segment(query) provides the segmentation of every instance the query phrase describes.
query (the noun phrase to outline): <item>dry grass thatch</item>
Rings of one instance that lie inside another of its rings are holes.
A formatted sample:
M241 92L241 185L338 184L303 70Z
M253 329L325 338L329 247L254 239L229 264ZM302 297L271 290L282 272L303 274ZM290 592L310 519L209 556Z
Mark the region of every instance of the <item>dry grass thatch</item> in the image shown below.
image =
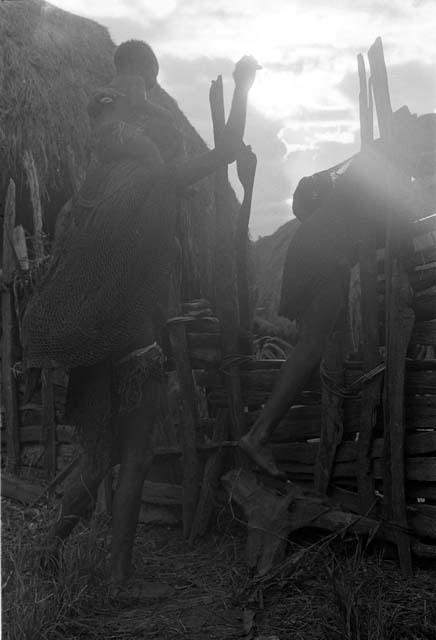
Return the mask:
M67 13L41 0L24 0L20 2L0 2L0 194L11 176L21 185L23 168L22 163L24 151L31 151L35 159L42 196L46 198L52 190L57 190L65 184L65 171L69 164L68 154L72 151L76 167L81 170L86 164L86 146L89 130L86 108L89 92L109 79L113 73L112 55L114 47L107 29L90 20Z
M86 108L90 92L110 80L114 72L112 59L115 46L111 40L107 29L90 20L63 11L41 0L23 0L19 2L0 2L0 200L4 197L6 186L11 177L17 182L18 222L23 223L28 232L32 232L26 183L23 179L23 154L28 149L34 156L44 206L45 230L52 234L57 213L74 189L74 174L80 177L87 164L87 143L89 131L89 122ZM214 268L215 210L213 194L213 177L198 184L190 197L182 202L179 234L183 249L183 295L185 299L204 296L214 299ZM184 137L187 156L199 155L207 150L207 146L172 98L158 85L149 98L171 111ZM234 192L229 189L229 206L236 214L238 205Z

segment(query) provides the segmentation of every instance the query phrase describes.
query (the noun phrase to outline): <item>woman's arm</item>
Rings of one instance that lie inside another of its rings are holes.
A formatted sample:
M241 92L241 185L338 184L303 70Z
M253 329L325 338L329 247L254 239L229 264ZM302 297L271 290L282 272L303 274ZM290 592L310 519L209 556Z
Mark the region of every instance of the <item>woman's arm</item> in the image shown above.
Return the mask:
M248 232L254 182L257 163L257 158L250 146L243 145L237 157L237 168L238 176L244 190L244 198L237 219L235 243L236 247L237 279L238 294L240 318L240 325L242 330L249 332L251 328L251 305L249 288L248 269Z
M233 162L237 153L241 147L245 128L246 118L248 93L254 81L256 72L260 67L252 56L245 56L237 63L233 74L235 85L230 114L221 139L214 149L199 157L187 161L178 168L178 180L180 187L188 186L213 173L218 167Z

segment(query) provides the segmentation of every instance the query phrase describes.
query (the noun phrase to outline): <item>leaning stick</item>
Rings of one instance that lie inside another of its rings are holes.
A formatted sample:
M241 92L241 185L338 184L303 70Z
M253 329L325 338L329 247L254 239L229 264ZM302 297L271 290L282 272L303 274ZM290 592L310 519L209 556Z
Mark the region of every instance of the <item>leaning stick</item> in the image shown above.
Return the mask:
M362 346L364 371L369 372L375 369L380 362L378 347L377 261L376 231L368 224L362 225L359 247L359 254L361 289ZM376 417L376 411L381 399L381 377L377 376L362 388L362 408L360 418L360 425L357 460L357 477L360 508L361 513L367 515L374 502L374 478L372 472L372 463L371 454L373 438L373 433ZM359 104L361 135L361 148L363 152L373 143L373 129L372 88L371 83L367 83L365 64L363 56L359 54L357 58L360 87Z
M407 522L405 480L405 448L404 399L405 357L414 321L413 311L408 305L404 295L406 277L401 266L400 250L401 238L394 226L394 208L389 202L387 214L386 235L385 276L386 368L385 379L385 496L388 515L398 526L396 537L401 569L406 576L412 573L410 540L407 534ZM392 113L387 74L381 38L377 39L368 52L372 78L375 104L381 137L391 149L393 139L392 124ZM393 186L387 175L388 196L393 194Z
M228 195L229 191L227 166L223 166L215 174L216 234L215 257L215 270L216 304L221 323L221 332L223 352L224 356L239 352L238 335L239 320L236 276L234 224ZM240 379L238 366L231 367L226 378L226 383L230 404L230 419L231 435L234 440L238 439L243 435L245 422ZM222 77L218 76L217 80L212 83L209 96L215 143L215 147L219 142L225 127L225 116Z
M1 291L2 339L1 367L2 375L1 386L6 415L7 451L6 471L14 473L18 470L20 462L20 449L18 425L17 390L17 385L13 370L15 359L14 330L15 319L12 289L7 286ZM9 286L13 281L16 264L16 259L13 244L13 231L15 223L16 207L16 190L14 181L11 179L8 186L5 203L3 227L3 264L2 281Z

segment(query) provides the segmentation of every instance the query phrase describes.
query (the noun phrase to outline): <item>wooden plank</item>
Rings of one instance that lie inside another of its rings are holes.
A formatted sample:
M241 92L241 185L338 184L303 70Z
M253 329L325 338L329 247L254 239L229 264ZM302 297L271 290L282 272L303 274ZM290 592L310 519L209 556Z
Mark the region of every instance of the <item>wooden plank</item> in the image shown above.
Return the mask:
M26 481L21 478L2 473L0 486L1 488L1 496L18 501L24 504L30 504L35 502L44 490L41 484Z
M415 323L411 338L410 344L436 345L436 320L431 320L424 322L419 322Z
M411 548L414 555L422 558L435 559L436 555L436 546L427 544L421 542L415 541L411 541Z
M412 223L411 228L412 226L412 233L416 236L420 235L433 234L436 232L436 215L432 215L425 218L416 222Z
M142 501L147 503L161 505L181 505L183 502L183 491L182 486L173 484L158 482L145 481L144 483L142 495Z
M409 372L424 371L430 372L432 371L436 371L436 359L432 359L428 358L424 359L416 359L406 358L406 374L410 376Z
M423 268L417 268L409 273L410 281L415 295L419 295L431 288L436 286L436 266L434 263L430 265L427 265ZM384 291L384 278L382 274L379 273L377 283L377 292L382 295Z
M436 260L436 244L431 244L419 250L415 248L414 256L411 256L411 262L415 267L416 270L434 264ZM377 254L377 270L379 274L382 274L384 270L384 265L385 253L384 249L378 249Z
M425 266L429 264L433 264L436 260L436 243L420 250L416 250L412 259L416 268Z
M405 475L408 481L415 482L432 483L436 482L436 457L423 457L410 457L406 459L405 470ZM279 468L288 474L290 479L294 479L314 477L315 465L291 461L279 462ZM354 460L335 463L332 473L332 477L337 479L344 478L356 478L356 464ZM376 480L381 480L384 478L382 457L373 459L373 475ZM413 493L417 493L416 488Z
M53 477L56 472L56 425L55 418L54 395L52 376L52 369L48 367L42 369L41 377L42 387L42 401L43 405L42 420L42 441L44 445L45 453L45 467L48 477Z
M39 183L36 167L33 155L31 151L25 151L23 157L23 164L25 171L30 192L33 214L33 232L32 243L36 260L40 260L44 257L43 234L43 221L41 199Z
M19 266L22 271L29 271L29 261L25 233L24 229L22 225L17 225L19 226L14 227L12 234L12 239L15 253Z
M16 359L15 330L15 317L13 295L11 289L4 289L1 294L2 332L2 342L1 363L2 379L1 383L2 391L2 400L5 410L5 419L7 435L7 451L6 468L8 472L14 473L18 470L20 461L20 450L18 428L17 389L16 379L13 373L13 368ZM14 181L10 179L7 191L5 203L3 227L3 282L10 285L17 265L13 245L13 231L15 224L16 189Z
M183 322L171 321L168 324L170 341L175 362L181 393L182 416L183 420L181 427L181 439L183 454L183 532L185 539L189 537L198 500L199 489L198 464L196 445L196 425L198 421L198 413L195 386L188 351L186 335L186 329Z
M21 444L30 443L37 443L41 442L43 438L43 434L41 425L30 425L19 428L19 440ZM63 425L56 425L56 441L59 443L73 443L77 441L76 430L75 426ZM2 444L6 442L6 434L4 428L1 431L1 438Z
M408 513L410 526L414 533L429 538L436 539L436 505L416 504L418 505L408 506Z
M223 166L215 174L216 233L215 252L215 286L216 292L215 305L221 325L222 349L224 356L239 353L238 332L239 322L234 231L235 225L229 199L229 187L227 166ZM239 374L239 367L231 366L226 370L225 383L229 396L229 406L231 430L231 435L234 440L239 440L245 431L245 418ZM217 80L212 83L209 95L209 99L212 118L215 147L219 142L225 127L225 116L222 77L218 76ZM243 459L238 454L238 463Z
M406 395L426 394L436 394L436 372L434 360L423 360L421 361L407 361L406 368L405 391ZM362 375L362 370L349 368L346 372L346 382L348 386Z
M221 345L221 341L220 337L218 333L204 333L206 332L199 333L187 332L187 339L189 350L198 348L203 349L209 349L214 350L219 349Z
M424 499L429 501L433 503L436 502L436 483L415 483L408 480L407 489L407 495L409 500L415 499Z
M407 458L406 466L407 470L407 479L411 481L420 482L436 482L436 457L429 457L425 456L414 458L415 457Z
M431 266L433 267L422 269L417 269L413 271L410 275L411 283L413 289L415 293L420 292L436 285L436 266Z
M432 293L428 295L415 296L413 300L413 307L416 317L420 321L428 321L436 319L436 293Z
M242 508L247 521L248 531L247 556L250 567L257 568L259 575L264 575L273 567L281 562L283 558L289 533L305 527L312 527L334 531L352 530L357 534L375 534L379 528L379 523L375 520L342 511L330 500L316 493L307 491L295 484L286 487L286 494L278 497L274 492L259 484L254 474L243 470L232 470L223 477L223 484L230 498Z
M432 370L423 370L421 371L411 371L406 374L405 393L410 395L421 394L436 394L436 371Z
M319 444L315 442L310 443L284 443L272 445L272 450L277 461L282 462L297 462L300 464L315 465L316 461ZM406 452L409 457L415 459L414 457L420 455L426 455L429 457L436 452L436 431L409 434L406 439ZM358 442L350 441L345 441L337 449L336 463L353 462L357 459L359 446ZM371 460L382 458L383 452L383 438L376 438L373 442L371 447L370 456ZM414 469L415 461L411 468ZM432 468L432 462L429 468Z

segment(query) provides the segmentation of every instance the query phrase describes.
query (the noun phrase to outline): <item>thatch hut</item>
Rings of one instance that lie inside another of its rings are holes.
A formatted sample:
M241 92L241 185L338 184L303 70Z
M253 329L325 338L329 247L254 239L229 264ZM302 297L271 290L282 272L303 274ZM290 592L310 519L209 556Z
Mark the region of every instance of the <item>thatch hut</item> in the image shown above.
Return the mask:
M90 93L97 87L106 83L113 75L113 54L115 47L106 28L91 20L74 15L53 6L43 0L25 0L18 2L1 2L0 7L0 207L2 211L7 184L12 177L17 186L17 224L23 224L28 234L32 233L32 219L29 189L23 160L26 152L30 152L34 160L42 204L45 231L49 239L53 234L56 217L61 207L70 197L80 180L87 165L89 124L86 108ZM186 298L201 296L213 298L213 247L215 232L213 180L204 180L195 190L190 200L182 205L181 224L184 274L182 292ZM184 135L187 155L198 155L208 148L173 100L159 85L154 90L151 99L172 111L178 124ZM237 201L232 191L229 196L231 209L237 210Z
M29 196L23 161L26 152L30 152L34 160L43 208L45 231L52 234L56 212L70 196L80 175L87 165L87 143L89 128L86 107L90 91L108 80L113 73L112 56L114 46L106 29L90 20L70 14L40 0L26 0L22 2L1 2L0 7L0 189L0 197L3 202L7 182L13 178L17 186L17 222L24 224L27 231L31 231L31 217Z
M69 14L41 0L20 0L20 2L0 2L0 210L3 215L8 187L11 177L16 185L16 217L13 224L24 226L29 241L34 233L35 191L29 186L38 183L37 195L49 252L58 213L80 184L88 163L89 123L87 109L90 93L114 77L113 56L115 48L107 30L93 21ZM66 464L62 445L71 446L69 431L62 428L64 380L57 377L53 384L47 384L47 389L55 388L51 398L34 395L32 403L24 403L20 378L13 375L20 353L15 312L20 295L17 284L28 283L28 276L15 278L15 259L11 243L5 243L3 266L13 263L13 269L3 269L2 282L8 284L2 294L2 333L1 364L2 368L1 427L2 442L6 445L9 470L41 463L41 441L45 442L46 452L55 452L58 466ZM224 258L230 265L228 271L233 279L231 259L234 249L232 232L217 246L217 221L214 176L197 184L181 202L178 229L182 254L180 298L182 302L198 298L208 298L219 316L219 302L232 305L231 296L214 295L226 278L223 268L216 268L216 260ZM148 98L171 111L183 135L186 156L196 156L205 152L207 146L170 95L157 84ZM221 186L220 199L225 204L227 227L232 227L239 205L230 185ZM36 447L35 462L28 463L25 452ZM179 313L179 297L175 296L177 303L168 311ZM52 457L47 456L46 467L51 469ZM28 171L29 156L33 166L32 176ZM236 322L231 314L231 323L236 329ZM33 243L28 241L28 248L31 252Z

